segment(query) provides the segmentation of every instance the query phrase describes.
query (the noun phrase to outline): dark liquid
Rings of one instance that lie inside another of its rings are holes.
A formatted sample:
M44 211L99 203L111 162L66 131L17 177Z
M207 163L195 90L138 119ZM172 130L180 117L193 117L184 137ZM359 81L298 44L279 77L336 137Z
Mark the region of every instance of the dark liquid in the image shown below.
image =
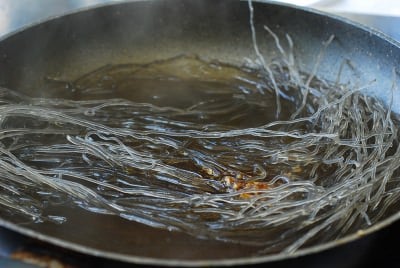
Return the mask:
M262 72L250 68L233 66L217 62L206 62L194 56L182 56L142 65L131 64L106 66L83 76L75 81L68 83L69 87L62 87L54 91L54 97L60 97L77 101L83 101L115 99L129 100L137 104L154 105L157 109L151 107L134 109L130 107L110 110L104 109L95 112L86 118L114 128L129 128L141 131L176 131L181 132L194 130L201 131L228 131L249 128L256 128L277 120L287 120L295 110L294 102L280 97L282 112L277 116L276 95ZM124 143L133 147L141 147L147 152L169 155L163 158L164 163L183 170L193 172L194 176L202 177L207 180L212 179L210 183L219 191L225 191L220 180L225 176L233 177L235 181L258 176L257 165L265 167L268 163L232 154L232 150L244 137L240 137L221 142L212 140L206 141L179 136L173 138L183 149L172 151L162 146L144 149L136 140L124 139ZM221 154L220 162L223 166L210 168L204 159L195 161L183 157L185 149L202 155ZM269 167L269 180L277 175L292 172L292 167L285 165L274 165ZM131 167L125 167L123 171L131 175L151 177L151 172L144 174ZM284 136L272 142L286 143L291 140ZM225 151L231 151L224 156ZM171 187L167 184L162 187ZM206 188L208 192L213 190Z
M175 58L142 65L131 64L106 66L85 75L75 81L63 82L47 79L53 95L45 99L30 98L8 92L3 100L23 107L7 114L2 126L3 130L10 130L10 135L2 139L4 147L33 172L19 174L19 167L10 171L8 183L20 191L23 197L7 192L9 199L19 204L10 212L31 213L41 220L62 221L45 213L57 207L81 207L100 214L113 214L149 226L182 231L196 237L238 242L253 245L269 245L271 252L281 250L324 220L325 215L343 205L338 196L327 201L332 193L330 189L341 183L358 183L359 176L353 177L353 164L358 165L359 147L336 143L341 140L347 142L359 139L359 133L372 130L358 130L356 124L360 110L342 102L344 118L335 118L337 107L326 109L313 119L279 123L275 122L289 120L300 104L299 92L301 88L293 86L284 72L277 71L275 78L284 93L280 97L281 113L277 114L276 94L264 71L213 62L206 62L190 55ZM310 93L302 116L313 114L320 106L342 97L335 90L321 89L316 79L310 84L318 94ZM359 104L365 118L377 118L375 112L368 110L371 105ZM360 217L354 220L354 229L359 227L364 218ZM354 99L360 103L370 101L356 94ZM338 237L340 230L327 234L326 238ZM371 133L381 133L379 121ZM16 159L5 159L12 164ZM309 217L319 218L314 223ZM265 126L274 121L274 126ZM336 191L345 190L337 186Z
M205 62L193 56L182 56L172 59L154 62L149 64L141 65L131 64L106 66L83 76L72 83L68 83L70 88L66 90L64 86L57 90L53 90L54 96L76 100L85 100L118 98L130 100L139 103L148 103L163 107L173 107L181 109L204 110L204 114L198 113L196 117L188 118L198 124L222 124L232 128L256 127L278 119L288 119L290 114L294 112L293 103L281 98L284 109L277 119L276 112L276 104L275 93L266 83L264 74L252 69L233 66L217 62L213 63ZM210 110L220 109L220 113L206 114Z

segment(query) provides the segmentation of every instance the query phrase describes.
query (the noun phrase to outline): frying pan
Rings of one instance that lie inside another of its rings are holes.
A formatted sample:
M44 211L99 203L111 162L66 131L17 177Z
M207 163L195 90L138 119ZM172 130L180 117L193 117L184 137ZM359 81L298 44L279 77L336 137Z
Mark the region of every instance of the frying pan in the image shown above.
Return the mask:
M51 95L51 89L44 81L46 77L56 77L60 80L71 80L107 64L145 63L182 54L196 54L205 59L217 59L224 62L240 65L246 58L255 58L249 24L248 1L218 0L187 1L181 0L135 1L102 6L51 19L7 36L0 41L0 85L33 96L47 97ZM385 216L383 220L369 228L335 241L304 248L291 255L279 253L267 255L256 255L258 248L244 245L197 239L186 234L153 228L113 216L90 213L82 209L60 205L48 208L48 213L64 216L69 220L63 224L45 223L37 224L24 222L0 210L0 225L25 235L59 246L90 255L141 264L199 266L245 264L265 262L314 253L346 243L378 230L392 223L400 217L397 203ZM314 65L323 41L334 35L334 39L326 51L317 73L318 77L328 80L335 80L344 61L352 68L343 68L340 76L341 82L363 84L377 80L367 92L387 102L393 80L392 69L400 64L400 45L375 31L334 16L303 8L269 2L254 2L254 17L260 48L266 58L272 59L278 55L273 38L264 32L261 26L268 25L282 40L288 32L295 43L294 53L303 71L310 72ZM394 96L394 112L399 112L400 94Z

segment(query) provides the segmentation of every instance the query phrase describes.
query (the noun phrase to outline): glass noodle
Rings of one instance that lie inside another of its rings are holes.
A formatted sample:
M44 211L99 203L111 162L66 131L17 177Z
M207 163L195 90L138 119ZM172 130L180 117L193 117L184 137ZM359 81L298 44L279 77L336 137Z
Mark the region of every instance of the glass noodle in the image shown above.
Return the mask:
M255 31L252 27L257 59L240 68L215 61L211 62L187 55L142 65L132 64L106 66L67 84L74 89L54 88L55 95L44 98L32 97L4 88L0 88L0 204L2 210L38 221L63 222L62 213L56 217L45 214L45 208L55 202L68 202L93 212L111 214L158 228L185 232L197 237L241 243L264 247L263 253L282 251L292 253L306 244L332 240L378 222L400 197L398 170L399 166L398 125L389 107L361 92L367 85L354 88L318 79L315 75L323 53L332 38L323 44L312 74L299 72L293 56L293 42L287 34L289 51L283 50L276 35L266 26L266 32L272 35L282 58L270 62L264 59L256 44Z

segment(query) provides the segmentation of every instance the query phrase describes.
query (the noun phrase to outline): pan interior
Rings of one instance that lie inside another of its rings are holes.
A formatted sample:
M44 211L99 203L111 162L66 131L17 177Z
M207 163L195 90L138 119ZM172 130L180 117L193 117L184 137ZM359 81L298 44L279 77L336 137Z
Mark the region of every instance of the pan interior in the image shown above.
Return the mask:
M166 1L148 1L103 7L63 17L34 27L4 40L0 49L5 59L0 63L2 70L8 70L1 74L1 84L7 88L18 89L21 93L39 97L61 96L53 91L55 82L60 88L69 86L68 81L77 81L80 75L109 64L116 66L133 63L140 64L171 58L177 55L194 53L207 60L215 59L232 64L243 64L245 57L255 58L248 22L248 3L227 1L212 5L207 0L200 4L177 1L172 5ZM261 26L270 25L277 34L283 37L288 32L295 42L296 53L305 71L312 71L317 55L313 51L321 48L323 40L334 34L336 39L327 50L318 73L329 82L336 78L343 62L351 59L353 68L344 67L341 76L342 84L351 83L361 85L369 82L372 74L378 80L369 90L376 93L376 88L380 88L378 95L385 99L385 89L390 90L392 82L390 67L399 62L394 53L398 48L383 40L351 25L321 15L273 4L256 4L256 20L260 26L260 47L268 58L277 58L279 53L271 36L266 35ZM183 233L154 228L109 215L94 214L62 203L47 208L48 215L57 215L60 210L68 221L58 225L50 222L32 224L2 211L4 221L15 223L25 229L93 249L130 256L137 256L157 259L210 260L251 257L264 247L205 239L198 239ZM24 49L26 39L43 35L29 50ZM98 20L101 27L93 27L87 20ZM361 43L366 40L373 44L374 50ZM149 14L160 19L148 21ZM299 23L288 22L288 16ZM320 25L316 28L304 27L308 25ZM394 213L389 209L385 217ZM185 100L190 102L193 97L189 96ZM348 39L349 34L358 37ZM373 63L364 66L364 62ZM92 224L81 224L88 221Z

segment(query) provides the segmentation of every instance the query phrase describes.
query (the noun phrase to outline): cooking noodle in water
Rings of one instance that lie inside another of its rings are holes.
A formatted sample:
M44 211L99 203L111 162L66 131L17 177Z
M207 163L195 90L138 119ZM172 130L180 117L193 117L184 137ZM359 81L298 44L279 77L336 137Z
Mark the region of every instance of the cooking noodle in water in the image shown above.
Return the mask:
M62 224L64 217L47 215L43 211L55 200L72 203L93 212L111 214L158 228L185 232L200 238L215 239L265 247L265 253L280 250L292 253L305 244L333 240L377 222L400 196L398 173L399 162L398 123L390 109L375 98L363 94L363 89L369 86L351 87L321 80L296 68L292 51L293 42L288 35L289 51L282 50L277 38L267 26L267 31L275 37L282 58L268 63L255 45L258 60L239 68L224 63L205 61L195 56L186 55L142 65L132 64L106 66L67 84L74 90L65 91L65 84L49 79L49 84L54 85L54 96L43 98L31 97L3 87L0 91L0 143L0 203L2 210L28 217L38 222L51 220Z

